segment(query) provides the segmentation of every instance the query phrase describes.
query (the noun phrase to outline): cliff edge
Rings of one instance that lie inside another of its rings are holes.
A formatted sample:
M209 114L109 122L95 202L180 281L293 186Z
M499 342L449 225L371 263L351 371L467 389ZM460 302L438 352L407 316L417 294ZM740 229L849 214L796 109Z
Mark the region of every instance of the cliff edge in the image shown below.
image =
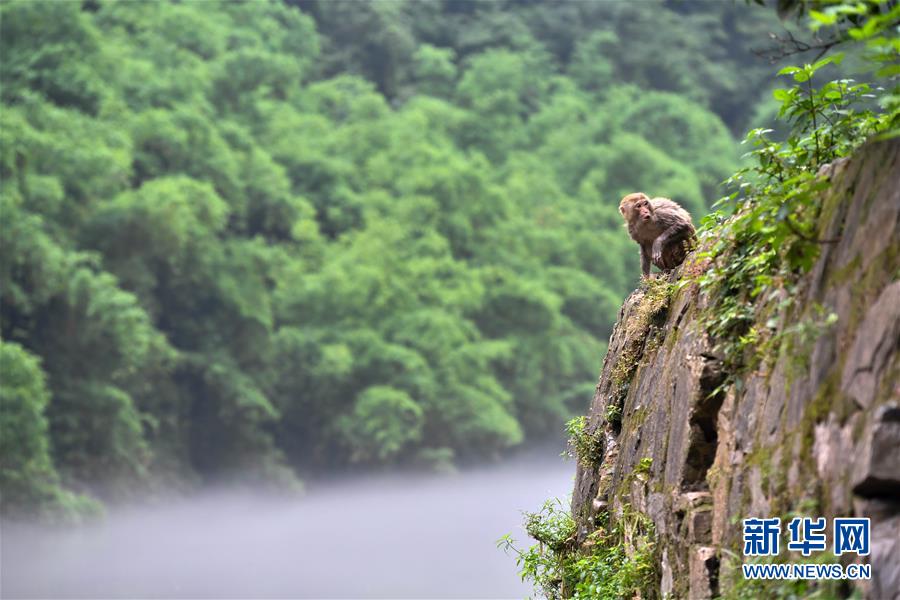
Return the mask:
M775 356L765 356L754 370L735 376L727 370L702 321L709 299L690 278L691 261L670 277L645 284L627 299L619 314L584 430L596 441L589 457L579 460L571 508L577 524L576 547L584 548L607 515L611 523L635 511L652 521L655 539L654 559L660 596L679 598L745 597L741 571L742 519L797 516L826 517L830 528L833 517L871 517L871 581L838 584L848 596L856 588L867 598L900 598L900 265L900 139L866 145L853 158L831 165L821 175L831 182L821 193L820 234L824 242L816 262L791 295L792 307L783 318L766 320L773 306L784 301L783 293L761 294L751 311L772 337L783 339ZM799 562L799 552L779 562ZM830 561L850 562L848 555Z

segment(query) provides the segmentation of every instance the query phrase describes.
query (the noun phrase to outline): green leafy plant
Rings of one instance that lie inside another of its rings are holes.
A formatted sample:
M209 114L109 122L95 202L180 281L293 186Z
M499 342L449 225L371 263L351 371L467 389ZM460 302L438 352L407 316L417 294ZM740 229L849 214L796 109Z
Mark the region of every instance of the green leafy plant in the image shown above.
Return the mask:
M607 405L606 414L606 418L607 422L614 426L617 426L621 424L622 414L622 405L614 401L612 401Z
M645 477L649 475L653 462L653 457L644 457L639 461L634 470L635 475Z
M545 501L541 509L535 513L525 513L525 531L539 543L526 549L519 548L512 537L508 534L497 540L497 547L515 554L521 577L534 583L535 587L548 599L561 598L565 573L571 561L571 554L574 549L575 522L560 500L558 498Z
M900 38L890 35L900 22L900 4L876 0L865 0L851 3L843 2L822 3L819 10L813 9L809 11L811 29L816 32L823 30L833 30L836 39L848 39L864 43L866 56L869 62L876 66L875 75L881 77L891 77L900 74ZM896 94L892 101L897 102Z
M813 78L829 64L841 62L841 53L810 64L783 68L778 74L792 77L793 85L773 92L781 104L778 115L790 125L790 133L784 141L775 140L770 129L751 129L743 143L753 146L747 156L754 162L725 181L735 191L718 202L717 211L702 221L700 261L707 260L709 265L697 278L701 289L712 299L705 316L708 333L719 342L727 370L734 376L759 364L761 356L755 350L764 341L769 341L767 355L775 357L778 339L770 339L775 325L791 306L800 275L810 270L822 246L838 242L820 234L821 192L829 186L828 178L817 175L821 166L852 153L865 140L890 130L897 112L875 112L871 102L879 91L867 84L841 78L814 88ZM775 314L760 325L755 303L759 298L774 304Z
M576 524L559 499L546 501L539 513L526 513L526 530L539 543L526 549L519 549L509 534L498 539L498 547L516 554L523 580L530 580L546 598L604 599L631 597L654 598L657 590L656 551L654 527L648 518L625 505L621 515L616 518L611 526L609 514L603 513L597 518L598 526L579 547L575 541Z
M592 433L587 430L588 420L586 416L577 416L566 423L566 431L568 435L569 444L564 456L575 457L584 467L589 468L598 464L602 456L602 449L599 430Z

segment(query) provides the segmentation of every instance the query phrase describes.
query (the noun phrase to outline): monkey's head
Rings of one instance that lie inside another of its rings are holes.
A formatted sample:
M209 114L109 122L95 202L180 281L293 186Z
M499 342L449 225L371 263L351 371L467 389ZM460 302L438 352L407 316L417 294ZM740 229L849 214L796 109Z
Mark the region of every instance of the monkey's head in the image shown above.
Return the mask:
M636 221L645 222L649 222L653 215L653 208L647 195L643 193L633 193L625 196L621 201L619 208L620 212L627 222L632 223Z

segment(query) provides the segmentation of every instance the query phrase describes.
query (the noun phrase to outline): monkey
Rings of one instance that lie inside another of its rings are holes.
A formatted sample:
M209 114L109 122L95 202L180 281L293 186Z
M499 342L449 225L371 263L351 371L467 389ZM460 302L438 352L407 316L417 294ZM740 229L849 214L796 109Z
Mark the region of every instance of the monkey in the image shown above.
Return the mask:
M690 214L677 203L669 199L660 197L650 199L645 193L632 193L624 197L620 203L619 210L625 220L630 237L640 245L641 267L643 277L648 277L650 273L651 263L662 270L671 270L682 263L695 239L695 231Z

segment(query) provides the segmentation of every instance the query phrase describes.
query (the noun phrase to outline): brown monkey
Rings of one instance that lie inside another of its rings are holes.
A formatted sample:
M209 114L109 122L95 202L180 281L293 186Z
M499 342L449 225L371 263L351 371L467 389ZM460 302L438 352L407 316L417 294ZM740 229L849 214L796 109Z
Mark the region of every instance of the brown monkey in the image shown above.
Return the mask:
M644 193L632 193L622 199L619 209L626 222L627 229L632 239L640 245L642 275L649 276L651 263L664 271L673 269L682 263L695 238L695 231L690 214L677 203L669 199L660 197L651 199Z

